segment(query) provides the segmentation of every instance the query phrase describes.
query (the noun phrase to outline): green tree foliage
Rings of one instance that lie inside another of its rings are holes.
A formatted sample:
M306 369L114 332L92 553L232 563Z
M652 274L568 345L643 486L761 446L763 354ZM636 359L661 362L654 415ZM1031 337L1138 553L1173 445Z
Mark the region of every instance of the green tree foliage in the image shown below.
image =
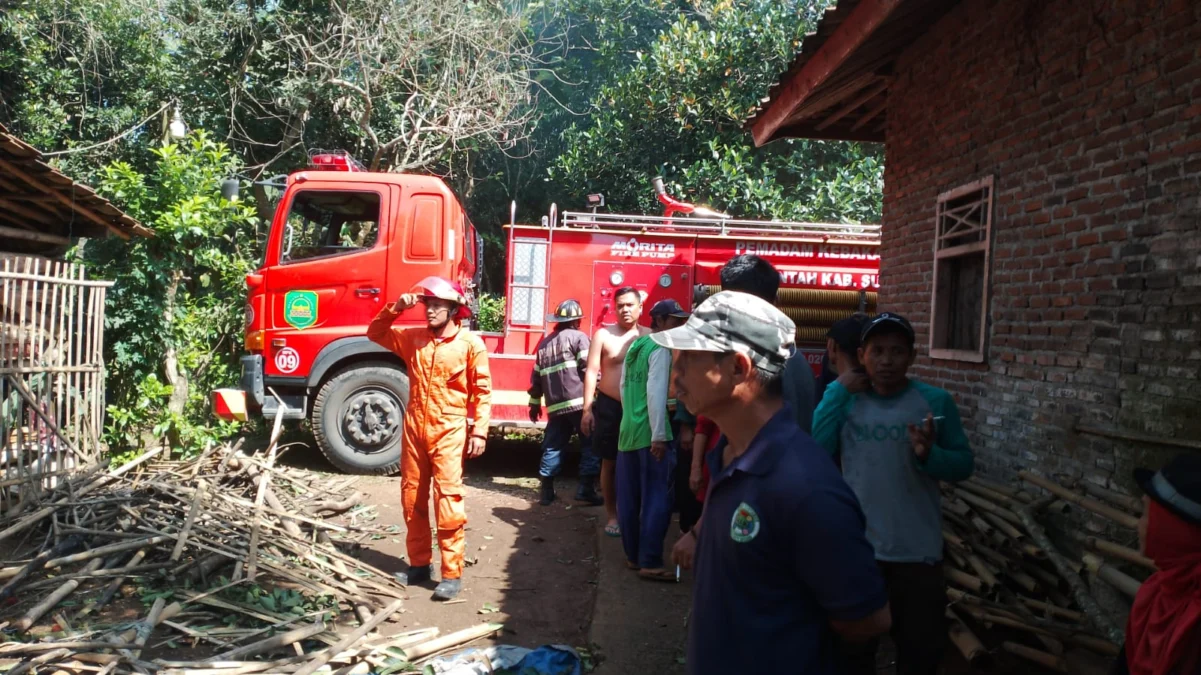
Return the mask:
M80 149L113 137L166 104L178 103L189 126L207 129L226 142L254 175L295 170L313 148L349 149L376 170L461 172L471 152L484 148L509 148L525 135L534 110L530 105L532 48L519 15L503 3L432 0L293 0L236 2L173 0L26 0L0 17L0 120L42 150ZM68 160L82 169L112 159L147 160L138 150L149 137L161 136L169 109L140 132Z
M226 177L261 178L298 169L315 148L344 148L378 169L431 172L444 176L458 190L487 243L485 287L494 293L504 288L503 224L515 199L521 222L536 221L554 201L563 209L579 209L586 193L603 192L612 210L657 213L649 179L662 174L674 195L742 217L873 222L880 214L882 152L874 146L797 140L754 148L742 124L794 55L829 0L467 0L267 0L22 0L0 14L0 122L44 151L72 177L98 184L105 194L158 233L152 240L89 242L82 252L94 275L118 281L109 300L109 396L113 438L132 441L149 430L190 438L229 430L210 426L206 392L236 381L246 274L257 262L256 214L260 229L274 208L264 188L252 189L256 209L220 200L219 182ZM179 145L161 146L174 104L195 133ZM503 297L488 297L481 304L481 323L495 329L503 319Z
M146 127L112 142L106 142L141 122L185 88L183 64L172 58L165 23L141 0L31 0L0 11L0 121L26 141L45 151L102 144L88 152L56 158L68 174L86 180L111 160L148 161L146 136L161 135L165 121L161 115Z
M124 241L112 238L87 242L80 253L93 276L114 280L107 309L106 360L109 366L110 442L118 446L139 442L148 431L156 437L167 435L191 448L197 439L230 431L231 427L212 426L206 398L212 387L227 386L238 378L237 359L241 345L246 274L253 269L259 256L253 209L220 197L220 182L238 169L237 161L226 146L197 131L184 142L154 149L155 164L146 174L122 161L103 168L100 191L156 232L154 237Z
M337 147L353 151L372 169L455 171L464 159L462 152L488 146L509 147L525 132L528 117L529 57L532 51L517 15L502 3L431 0L347 0L332 3L313 0L284 0L270 3L180 3L169 10L181 28L183 57L224 85L225 91L213 92L225 119L213 120L227 130L234 147L263 169L297 163L304 147Z
M506 307L506 300L503 296L499 296L483 292L478 298L477 325L478 330L486 332L503 332Z
M801 140L777 141L757 150L743 125L763 96L793 60L805 33L812 30L828 0L535 0L524 9L536 53L539 114L527 139L513 150L479 154L470 181L459 181L460 192L469 197L469 209L487 242L486 286L495 291L502 289L504 238L496 223L508 222L510 201L517 201L520 222L536 221L554 201L562 209L581 209L586 193L604 192L609 210L651 214L661 210L651 187L651 178L662 174L674 196L741 217L834 222L878 222L882 205L882 149L875 145Z
M790 64L806 30L811 29L824 3L770 0L696 0L645 46L639 44L623 69L616 69L595 88L588 117L576 120L562 132L563 147L550 166L550 176L569 204L578 204L587 192L604 191L614 209L649 211L657 209L648 179L657 174L667 178L677 196L744 217L858 222L880 218L881 160L878 149L857 144L786 140L756 150L743 126L768 88Z

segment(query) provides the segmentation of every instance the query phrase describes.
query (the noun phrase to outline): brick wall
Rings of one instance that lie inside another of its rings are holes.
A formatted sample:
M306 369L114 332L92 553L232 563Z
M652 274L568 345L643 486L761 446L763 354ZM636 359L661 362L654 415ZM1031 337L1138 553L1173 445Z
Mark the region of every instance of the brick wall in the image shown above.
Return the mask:
M1174 451L1155 450L1076 432L1077 423L1178 438L1201 439L1201 60L1201 2L1186 0L965 0L901 55L890 96L886 150L881 307L907 314L921 333L917 375L952 391L959 402L983 472L1004 475L1028 466L1129 488L1128 468L1137 462L1161 462ZM933 361L924 354L930 311L933 221L938 193L991 174L996 176L987 364Z

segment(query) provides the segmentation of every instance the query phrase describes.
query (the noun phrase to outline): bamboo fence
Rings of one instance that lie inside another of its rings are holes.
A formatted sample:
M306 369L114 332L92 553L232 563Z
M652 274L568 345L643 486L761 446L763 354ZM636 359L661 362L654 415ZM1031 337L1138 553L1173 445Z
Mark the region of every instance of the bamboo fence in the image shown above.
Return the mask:
M29 257L8 257L0 261L0 439L0 506L7 507L31 496L20 491L49 489L73 470L96 462L104 415L104 371L103 354L105 299L111 282L86 279L83 267L63 262Z

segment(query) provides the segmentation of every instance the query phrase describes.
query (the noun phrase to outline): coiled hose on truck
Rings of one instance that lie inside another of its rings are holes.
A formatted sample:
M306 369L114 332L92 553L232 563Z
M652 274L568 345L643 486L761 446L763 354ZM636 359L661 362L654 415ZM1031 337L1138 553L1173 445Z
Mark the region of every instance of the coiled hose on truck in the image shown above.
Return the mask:
M827 332L835 322L859 312L875 314L878 296L876 292L786 288L778 290L777 307L797 325L796 339L798 344L820 345L825 343ZM721 290L719 285L698 286L696 304Z

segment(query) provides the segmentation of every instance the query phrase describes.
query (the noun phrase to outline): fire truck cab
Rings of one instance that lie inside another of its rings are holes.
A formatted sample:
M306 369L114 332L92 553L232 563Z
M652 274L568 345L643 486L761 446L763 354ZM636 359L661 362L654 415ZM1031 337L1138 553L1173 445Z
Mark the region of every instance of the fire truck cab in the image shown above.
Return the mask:
M482 241L453 192L438 177L366 172L344 155L317 155L313 168L290 175L273 220L262 266L247 277L245 344L240 387L213 392L214 412L223 419L245 419L250 415L296 420L309 419L320 450L337 467L347 472L386 474L398 471L403 414L408 402L408 379L401 359L365 338L367 326L378 312L425 277L435 275L461 283L473 300L482 267ZM577 299L586 313L581 329L589 333L613 321L613 291L630 285L642 292L646 324L650 304L671 297L688 309L718 289L720 267L737 253L758 253L781 271L780 308L798 324L798 341L817 370L829 325L856 311L873 311L876 302L879 226L738 220L670 199L656 180L659 199L668 207L663 217L552 210L538 225L508 223L506 313L503 331L480 334L488 348L493 382L493 426L529 426L527 395L537 342L553 328L544 320L548 311L564 299ZM421 327L425 322L419 307L399 316L396 326Z

